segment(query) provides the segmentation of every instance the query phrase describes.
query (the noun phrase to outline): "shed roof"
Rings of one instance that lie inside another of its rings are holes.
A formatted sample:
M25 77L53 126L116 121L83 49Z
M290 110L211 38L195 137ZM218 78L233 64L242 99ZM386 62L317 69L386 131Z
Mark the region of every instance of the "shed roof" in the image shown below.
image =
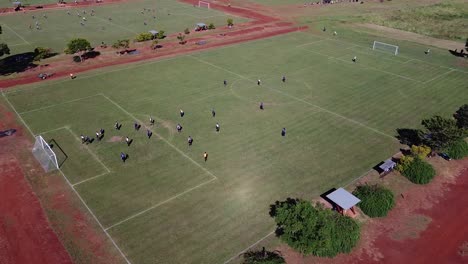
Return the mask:
M154 35L158 34L158 31L154 30L150 30L149 33L152 33L150 34Z
M199 27L203 27L207 25L204 23L197 23L196 25Z
M384 171L387 171L394 168L396 165L396 163L390 159L386 159L388 160L384 161L385 162L378 167Z
M361 201L360 199L359 199L355 196L344 189L340 188L325 196L328 198L339 206L343 209L346 210L352 207Z

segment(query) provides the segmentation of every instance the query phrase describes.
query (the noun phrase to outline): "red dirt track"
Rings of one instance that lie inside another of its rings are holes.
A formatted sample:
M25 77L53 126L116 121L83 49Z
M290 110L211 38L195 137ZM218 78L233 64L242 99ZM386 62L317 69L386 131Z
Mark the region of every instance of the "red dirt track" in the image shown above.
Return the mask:
M0 90L18 85L44 81L37 77L39 73L55 73L50 79L54 79L66 77L71 73L76 75L83 72L105 67L170 57L194 52L204 50L270 37L306 29L306 27L296 27L291 22L282 21L278 18L272 16L268 16L249 9L211 3L211 8L242 17L248 18L252 21L236 25L232 30L224 26L213 31L209 31L207 35L201 35L193 32L185 45L179 45L176 39L176 34L167 37L168 42L161 43L164 47L155 51L150 49L148 43L136 47L140 53L139 55L132 55L116 56L114 51L109 48L105 49L95 48L102 53L97 59L89 59L82 63L75 63L71 61L71 56L65 56L61 59L51 63L45 68L37 67L18 74L16 78L0 80ZM178 0L191 5L193 5L199 2L195 0ZM198 40L205 40L207 44L201 45L197 45Z

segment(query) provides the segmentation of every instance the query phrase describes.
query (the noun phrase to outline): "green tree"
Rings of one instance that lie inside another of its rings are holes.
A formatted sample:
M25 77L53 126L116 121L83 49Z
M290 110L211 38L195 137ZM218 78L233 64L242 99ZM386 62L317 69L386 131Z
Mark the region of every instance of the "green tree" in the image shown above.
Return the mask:
M358 205L364 213L370 217L381 217L386 216L389 211L393 208L395 203L393 194L390 190L378 185L359 185L352 193L362 201Z
M243 254L243 264L282 264L286 263L284 259L279 253L276 252L266 251L264 247L262 250L254 251L249 251Z
M318 256L326 256L331 257L341 253L346 253L351 251L358 241L360 236L360 226L352 219L325 208L318 202L314 208L309 202L302 200L290 198L282 202L277 202L271 206L270 214L275 220L277 224L276 234L285 242L290 246L303 254L312 254Z
M160 30L156 36L157 39L164 39L165 37L165 31L164 30Z
M465 104L459 108L454 115L454 117L456 120L458 127L464 129L468 129L468 104Z
M189 28L186 28L184 31L185 34L190 34L190 32Z
M211 22L208 26L208 29L213 30L211 29L215 29L215 25L212 23Z
M186 43L185 39L185 35L181 34L183 33L178 33L180 34L177 36L178 41L179 39L179 44L184 44Z
M426 129L425 136L423 140L425 144L436 150L440 150L444 148L463 137L463 130L458 127L456 121L451 119L444 118L440 116L434 116L434 117L427 119L422 120L422 124Z
M76 39L72 39L67 45L67 47L65 51L66 54L73 54L79 51L87 51L91 49L92 49L90 42L88 40L81 38L74 38Z
M125 49L129 48L130 40L128 39L122 39L124 40L119 40L112 45L112 47L116 49L125 48Z
M233 26L234 24L233 23L233 19L232 18L228 18L227 21L227 25L229 26Z
M423 159L427 157L431 152L431 148L427 146L423 145L420 146L414 145L411 146L411 151L413 155L415 155L419 156L419 158Z
M154 38L153 34L152 34L148 32L145 32L138 34L136 38L135 37L135 41L140 42L142 42L154 39Z
M34 49L34 61L40 61L40 60L48 58L52 56L52 54L51 49L42 47L38 47Z
M7 44L5 43L0 43L0 57L4 55L8 55L10 54L10 50Z

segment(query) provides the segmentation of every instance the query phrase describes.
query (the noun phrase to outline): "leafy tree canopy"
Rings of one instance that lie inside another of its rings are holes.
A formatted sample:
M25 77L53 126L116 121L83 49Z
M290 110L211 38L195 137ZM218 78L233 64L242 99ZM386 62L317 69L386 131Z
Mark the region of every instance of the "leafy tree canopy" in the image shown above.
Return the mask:
M66 54L73 54L79 51L86 51L92 49L90 42L88 40L81 38L74 38L76 39L72 39L67 45L67 49L65 51Z
M452 143L462 138L464 133L463 130L458 127L456 121L452 119L444 118L440 116L434 116L434 117L427 119L422 120L422 124L426 129L427 131L423 140L425 144L436 150L440 150L446 147Z
M468 129L468 104L465 104L458 109L454 115L455 118L457 123L458 127L464 129Z
M329 209L325 209L321 204L317 203L314 208L309 201L288 198L286 201L278 202L271 206L270 214L275 220L277 224L276 234L285 242L290 246L304 254L312 254L318 256L327 256L331 257L344 252L350 252L360 238L360 227L353 219L339 214Z
M357 197L362 201L358 205L364 213L370 217L381 217L386 216L389 211L393 208L395 203L393 194L390 190L378 185L361 185L356 188L353 193Z

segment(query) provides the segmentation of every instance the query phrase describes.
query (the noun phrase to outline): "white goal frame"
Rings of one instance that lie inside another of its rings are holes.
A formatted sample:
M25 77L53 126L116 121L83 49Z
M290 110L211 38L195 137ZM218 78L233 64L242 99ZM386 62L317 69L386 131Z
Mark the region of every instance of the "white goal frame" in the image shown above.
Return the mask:
M43 168L46 172L49 172L53 170L59 169L59 167L56 154L54 152L49 145L44 139L42 136L38 135L36 136L35 137L35 143L33 147L32 152L34 156L39 162Z
M208 9L210 9L210 3L205 1L199 1L198 3L198 7L204 7Z
M377 41L374 41L372 49L374 50L379 49L377 50L391 51L394 55L398 55L399 51L399 46L389 44Z

